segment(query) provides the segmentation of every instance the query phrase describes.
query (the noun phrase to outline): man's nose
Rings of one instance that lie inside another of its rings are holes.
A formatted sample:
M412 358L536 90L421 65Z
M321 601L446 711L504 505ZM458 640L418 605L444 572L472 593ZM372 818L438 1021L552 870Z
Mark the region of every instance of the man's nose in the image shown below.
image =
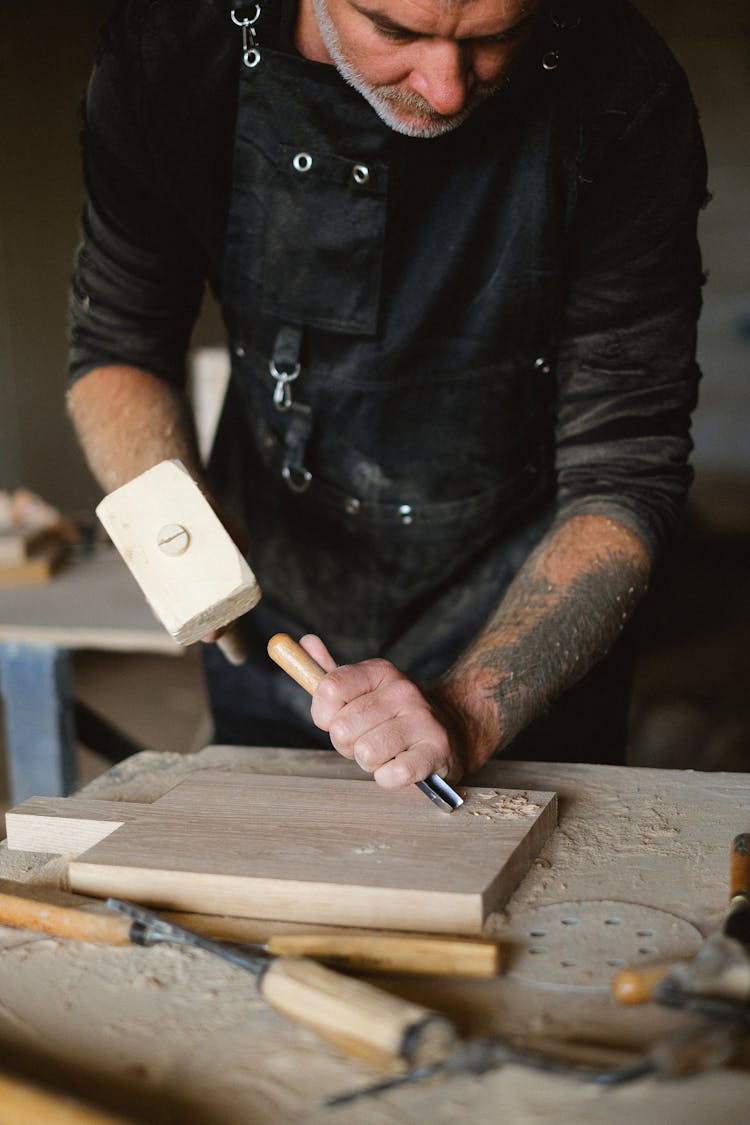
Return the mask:
M452 116L463 109L472 85L473 78L470 66L462 45L454 41L432 41L422 43L419 59L411 74L410 87L428 102L437 113L446 116Z

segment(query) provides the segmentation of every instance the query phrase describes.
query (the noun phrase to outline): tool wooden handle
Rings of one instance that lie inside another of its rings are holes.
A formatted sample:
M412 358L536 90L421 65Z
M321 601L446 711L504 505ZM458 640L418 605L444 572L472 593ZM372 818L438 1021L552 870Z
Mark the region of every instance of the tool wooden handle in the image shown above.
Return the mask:
M750 904L750 833L742 833L733 840L730 856L730 902L736 898L743 899Z
M4 1073L0 1075L0 1125L9 1125L13 1123L36 1123L40 1125L123 1125L134 1124L134 1119L111 1114L73 1098L69 1093L44 1089L24 1079Z
M233 624L228 627L215 642L227 660L234 665L240 665L246 663L248 659L248 649L244 638L239 629Z
M266 947L270 953L281 956L306 956L338 967L370 972L387 972L461 976L466 977L485 978L497 975L500 968L499 946L494 942L393 935L354 935L293 933L274 935L267 940Z
M630 968L621 970L614 975L611 982L611 994L619 1003L631 1005L644 1003L650 1000L655 987L674 967L673 963L662 963L640 969Z
M268 643L267 650L271 658L293 679L312 696L326 673L308 653L295 641L288 634L278 633L273 636Z
M82 910L43 903L3 892L0 896L0 923L47 933L60 937L71 938L87 942L126 945L130 942L131 920L111 915L89 913Z
M446 1017L377 989L367 983L341 975L315 962L300 958L285 957L272 960L259 982L260 995L277 1011L307 1027L348 1054L385 1068L404 1068L437 1063L447 1058L455 1046L455 1031Z

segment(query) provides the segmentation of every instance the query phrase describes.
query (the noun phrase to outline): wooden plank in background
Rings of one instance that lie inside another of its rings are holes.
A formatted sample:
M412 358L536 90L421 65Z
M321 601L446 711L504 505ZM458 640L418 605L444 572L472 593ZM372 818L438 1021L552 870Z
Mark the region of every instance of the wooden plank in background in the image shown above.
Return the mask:
M74 853L99 840L69 862L70 887L89 894L128 898L153 907L281 920L444 933L479 933L488 914L504 905L556 824L556 796L552 793L472 787L461 788L466 803L452 815L440 814L416 788L389 794L370 781L249 775L219 771L197 771L150 806L112 802L110 815L103 803L81 799L29 801L6 814L9 848Z

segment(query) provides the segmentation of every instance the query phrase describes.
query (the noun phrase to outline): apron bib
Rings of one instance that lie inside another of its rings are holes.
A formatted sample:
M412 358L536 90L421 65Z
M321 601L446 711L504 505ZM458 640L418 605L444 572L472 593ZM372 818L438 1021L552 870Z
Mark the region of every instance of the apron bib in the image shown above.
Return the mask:
M320 632L340 662L385 654L414 676L429 677L443 670L481 626L517 567L551 519L554 300L549 298L555 250L540 239L539 209L549 206L547 125L542 114L535 144L513 107L489 103L445 139L422 141L401 137L384 125L364 99L341 80L334 68L262 47L257 67L241 67L234 172L224 268L223 301L232 354L234 384L227 411L235 416L251 542L250 560L264 592L264 612L292 629ZM517 205L502 206L510 193Z

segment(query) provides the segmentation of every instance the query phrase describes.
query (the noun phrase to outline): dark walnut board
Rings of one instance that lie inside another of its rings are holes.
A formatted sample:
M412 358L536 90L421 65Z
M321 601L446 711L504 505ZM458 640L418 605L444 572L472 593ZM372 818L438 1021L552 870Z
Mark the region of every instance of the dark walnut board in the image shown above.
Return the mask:
M466 804L450 814L442 813L415 787L389 794L370 781L274 776L199 770L151 804L89 800L82 797L29 799L6 814L9 848L68 855L71 888L86 894L124 898L158 908L289 921L458 934L479 934L488 914L504 905L556 825L557 806L555 793L460 786Z

